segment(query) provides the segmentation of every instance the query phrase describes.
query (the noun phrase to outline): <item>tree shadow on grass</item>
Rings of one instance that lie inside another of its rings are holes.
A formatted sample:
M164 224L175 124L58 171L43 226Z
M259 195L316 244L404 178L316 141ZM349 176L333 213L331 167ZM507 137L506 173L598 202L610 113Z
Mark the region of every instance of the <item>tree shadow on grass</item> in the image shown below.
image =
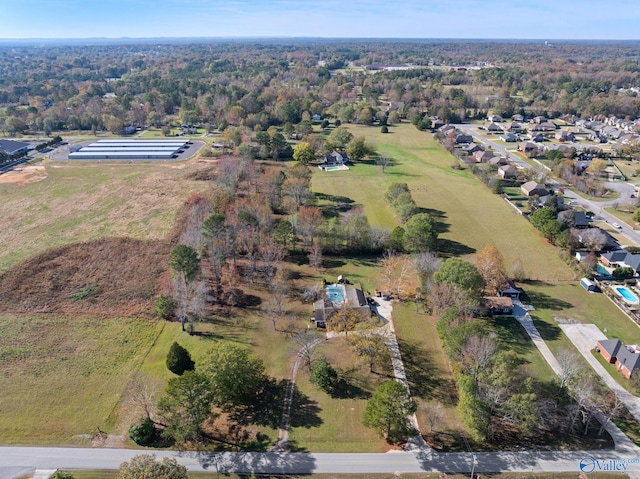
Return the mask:
M513 351L520 355L525 355L531 351L534 347L530 338L523 327L513 318L501 316L496 318L495 316L486 320L492 324L492 327L505 349Z
M357 377L357 368L351 368L340 371L338 379L330 396L337 399L367 399L370 397L370 393L361 387L361 380Z
M562 329L556 325L549 323L539 319L532 315L532 318L537 329L540 334L541 338L546 341L551 341L556 340L560 337Z
M441 238L437 240L437 251L445 257L451 257L467 255L475 253L476 249L453 240Z
M313 192L314 199L318 200L329 201L335 203L351 204L354 203L354 200L345 196L333 195L317 192Z
M574 306L570 303L565 301L551 296L545 293L538 291L527 290L524 300L535 307L537 309L560 310L571 308Z
M306 428L319 427L323 422L319 415L320 409L316 401L310 398L303 393L294 385L294 392L291 406L290 419L290 427L302 427Z
M232 419L241 424L254 424L262 426L266 426L274 429L280 426L283 409L283 399L288 381L284 380L277 380L273 378L268 378L264 383L262 388L256 396L255 401L251 404L241 407L235 408L230 415Z
M441 366L437 364L422 346L417 342L405 340L398 340L407 378L412 395L426 399L435 399L446 404L454 404L457 400L457 395L455 383L448 371L443 371Z

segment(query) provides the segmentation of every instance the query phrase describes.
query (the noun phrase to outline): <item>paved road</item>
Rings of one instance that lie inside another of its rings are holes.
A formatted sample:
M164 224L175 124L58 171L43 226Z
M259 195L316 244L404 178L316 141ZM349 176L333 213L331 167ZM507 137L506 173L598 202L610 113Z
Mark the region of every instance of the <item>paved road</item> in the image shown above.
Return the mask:
M220 473L306 474L313 473L384 473L388 474L430 472L469 473L473 467L477 473L488 473L508 471L519 472L578 472L581 459L589 456L599 460L617 460L640 461L637 454L621 454L614 451L532 452L469 453L393 452L384 454L278 453L235 453L179 452L157 451L155 456L159 459L165 457L174 458L191 471L216 471L216 466ZM148 451L117 449L5 447L0 449L0 477L11 478L40 469L117 469L122 462L130 460L134 456ZM629 464L629 472L636 477L640 471L640 464Z

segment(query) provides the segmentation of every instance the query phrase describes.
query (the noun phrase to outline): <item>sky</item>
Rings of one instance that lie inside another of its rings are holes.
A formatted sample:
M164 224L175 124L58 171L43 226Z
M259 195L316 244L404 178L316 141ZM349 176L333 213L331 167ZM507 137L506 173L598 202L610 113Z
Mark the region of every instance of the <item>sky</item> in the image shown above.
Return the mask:
M503 39L581 39L640 40L640 0L330 0L0 0L0 39L33 38L90 38L231 37L314 37L337 38L480 38Z

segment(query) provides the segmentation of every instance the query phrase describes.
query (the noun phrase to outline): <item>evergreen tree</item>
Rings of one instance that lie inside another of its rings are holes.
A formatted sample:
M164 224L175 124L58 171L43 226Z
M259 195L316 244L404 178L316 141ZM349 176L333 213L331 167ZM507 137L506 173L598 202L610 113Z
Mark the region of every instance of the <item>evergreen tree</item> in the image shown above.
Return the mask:
M175 341L172 345L166 358L166 364L168 369L175 374L181 376L186 371L193 371L195 368L195 364L190 355L190 353L176 342Z

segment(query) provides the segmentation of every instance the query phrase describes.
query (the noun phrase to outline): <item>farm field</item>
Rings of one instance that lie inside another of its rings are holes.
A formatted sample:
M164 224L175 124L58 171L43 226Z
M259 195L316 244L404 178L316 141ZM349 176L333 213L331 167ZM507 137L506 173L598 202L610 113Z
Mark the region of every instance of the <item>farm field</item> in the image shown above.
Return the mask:
M139 164L113 165L85 163L79 164L58 164L47 162L32 181L5 183L11 179L11 173L0 176L0 191L3 201L0 205L0 215L3 226L0 230L0 272L35 254L48 249L70 243L110 236L126 236L142 239L158 239L166 237L171 230L175 214L190 192L198 190L203 185L188 178L188 174L198 168L195 163L169 165Z

